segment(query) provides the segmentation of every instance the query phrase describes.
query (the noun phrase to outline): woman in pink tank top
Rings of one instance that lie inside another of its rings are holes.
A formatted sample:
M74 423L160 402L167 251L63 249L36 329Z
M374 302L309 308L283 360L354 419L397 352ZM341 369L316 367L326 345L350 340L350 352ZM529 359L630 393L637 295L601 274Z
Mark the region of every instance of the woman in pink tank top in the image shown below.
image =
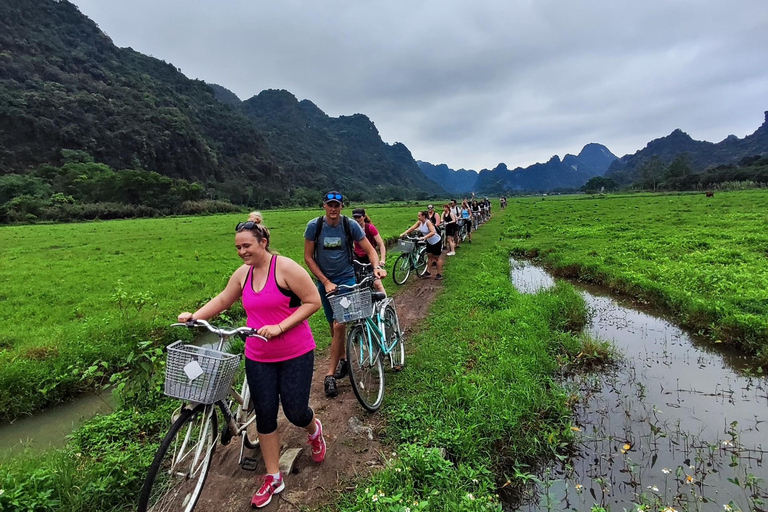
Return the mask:
M280 403L288 420L296 426L306 429L313 460L319 463L324 459L326 448L322 432L322 425L308 404L313 371L315 343L307 319L321 307L321 300L314 282L302 267L288 258L272 254L269 249L269 231L261 224L250 221L236 225L235 247L244 264L235 271L222 292L194 313L181 313L178 318L180 322L196 319L207 320L232 306L240 298L247 315L247 324L268 340L253 337L246 340L245 348L247 377L256 412L258 437L267 472L262 484L250 503L256 507L263 507L271 501L272 496L285 488L279 468L280 443L277 431L277 416Z

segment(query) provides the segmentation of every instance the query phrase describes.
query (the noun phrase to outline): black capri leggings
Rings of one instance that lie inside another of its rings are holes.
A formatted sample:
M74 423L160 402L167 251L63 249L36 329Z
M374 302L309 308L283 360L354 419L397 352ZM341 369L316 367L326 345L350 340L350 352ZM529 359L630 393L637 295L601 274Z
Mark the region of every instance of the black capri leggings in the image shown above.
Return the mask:
M308 405L314 366L314 350L303 355L289 360L273 363L266 363L254 361L247 358L245 366L247 378L256 413L257 431L262 434L269 434L276 431L279 403L282 403L284 414L291 423L301 428L306 428L311 423L314 413Z

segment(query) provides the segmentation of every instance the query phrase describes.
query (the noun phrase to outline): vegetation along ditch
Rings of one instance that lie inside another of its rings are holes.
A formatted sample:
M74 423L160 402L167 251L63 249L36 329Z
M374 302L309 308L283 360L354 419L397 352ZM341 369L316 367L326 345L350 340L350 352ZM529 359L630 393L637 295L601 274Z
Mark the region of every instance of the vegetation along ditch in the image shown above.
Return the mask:
M588 510L593 506L613 510L660 510L671 507L677 510L761 510L768 495L765 485L768 473L764 463L766 407L768 403L768 380L756 371L752 358L733 348L679 328L664 317L624 301L615 301L600 287L578 285L593 317L584 331L587 336L610 341L617 354L614 363L601 370L565 375L563 381L574 407L575 455L545 469L532 486L526 510ZM543 268L513 259L511 277L517 289L533 294L553 286L556 282Z

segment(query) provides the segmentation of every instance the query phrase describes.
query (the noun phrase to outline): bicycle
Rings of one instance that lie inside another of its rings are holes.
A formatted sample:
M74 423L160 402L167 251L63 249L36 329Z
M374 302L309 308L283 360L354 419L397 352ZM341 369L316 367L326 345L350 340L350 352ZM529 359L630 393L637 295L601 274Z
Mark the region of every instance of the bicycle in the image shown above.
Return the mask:
M388 357L392 370L401 370L405 363L405 345L396 309L392 298L388 298L385 293L372 291L375 277L369 276L358 284L351 286L339 285L336 291L328 295L336 322L347 324L346 354L350 380L354 392L361 405L370 412L378 410L383 402L385 381L383 357Z
M458 238L459 242L464 242L469 234L469 229L471 229L470 220L468 219L460 219L459 221L458 234Z
M411 271L414 270L418 276L422 276L427 270L427 264L426 243L417 237L406 237L398 241L398 247L401 251L401 253L394 262L392 273L394 282L398 285L404 284L410 275Z
M168 354L164 394L185 401L172 417L172 426L160 444L141 490L138 508L138 512L174 510L192 511L196 505L206 480L217 441L226 446L236 435L241 438L239 464L247 470L254 460L244 458L244 448L254 449L259 446L255 430L255 414L246 377L243 377L239 395L232 387L236 373L240 370L242 355L224 352L231 338L238 334L242 339L253 336L262 338L253 328L241 327L227 330L215 327L203 320L193 320L187 323L176 323L171 326L203 327L220 337L215 349L185 344L180 340L167 347ZM216 406L221 412L225 422L219 438ZM236 404L234 415L230 408Z

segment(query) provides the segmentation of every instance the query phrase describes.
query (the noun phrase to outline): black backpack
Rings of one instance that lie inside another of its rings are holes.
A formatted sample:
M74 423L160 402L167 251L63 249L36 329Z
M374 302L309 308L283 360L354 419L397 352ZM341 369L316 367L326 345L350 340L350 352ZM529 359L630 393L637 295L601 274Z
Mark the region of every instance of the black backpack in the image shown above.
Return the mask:
M348 217L343 215L341 217L346 237L346 247L349 264L352 265L353 257L354 239L352 235ZM316 219L316 231L314 240L315 244L314 250L313 259L317 260L318 252L318 244L324 223L324 216L321 216Z

